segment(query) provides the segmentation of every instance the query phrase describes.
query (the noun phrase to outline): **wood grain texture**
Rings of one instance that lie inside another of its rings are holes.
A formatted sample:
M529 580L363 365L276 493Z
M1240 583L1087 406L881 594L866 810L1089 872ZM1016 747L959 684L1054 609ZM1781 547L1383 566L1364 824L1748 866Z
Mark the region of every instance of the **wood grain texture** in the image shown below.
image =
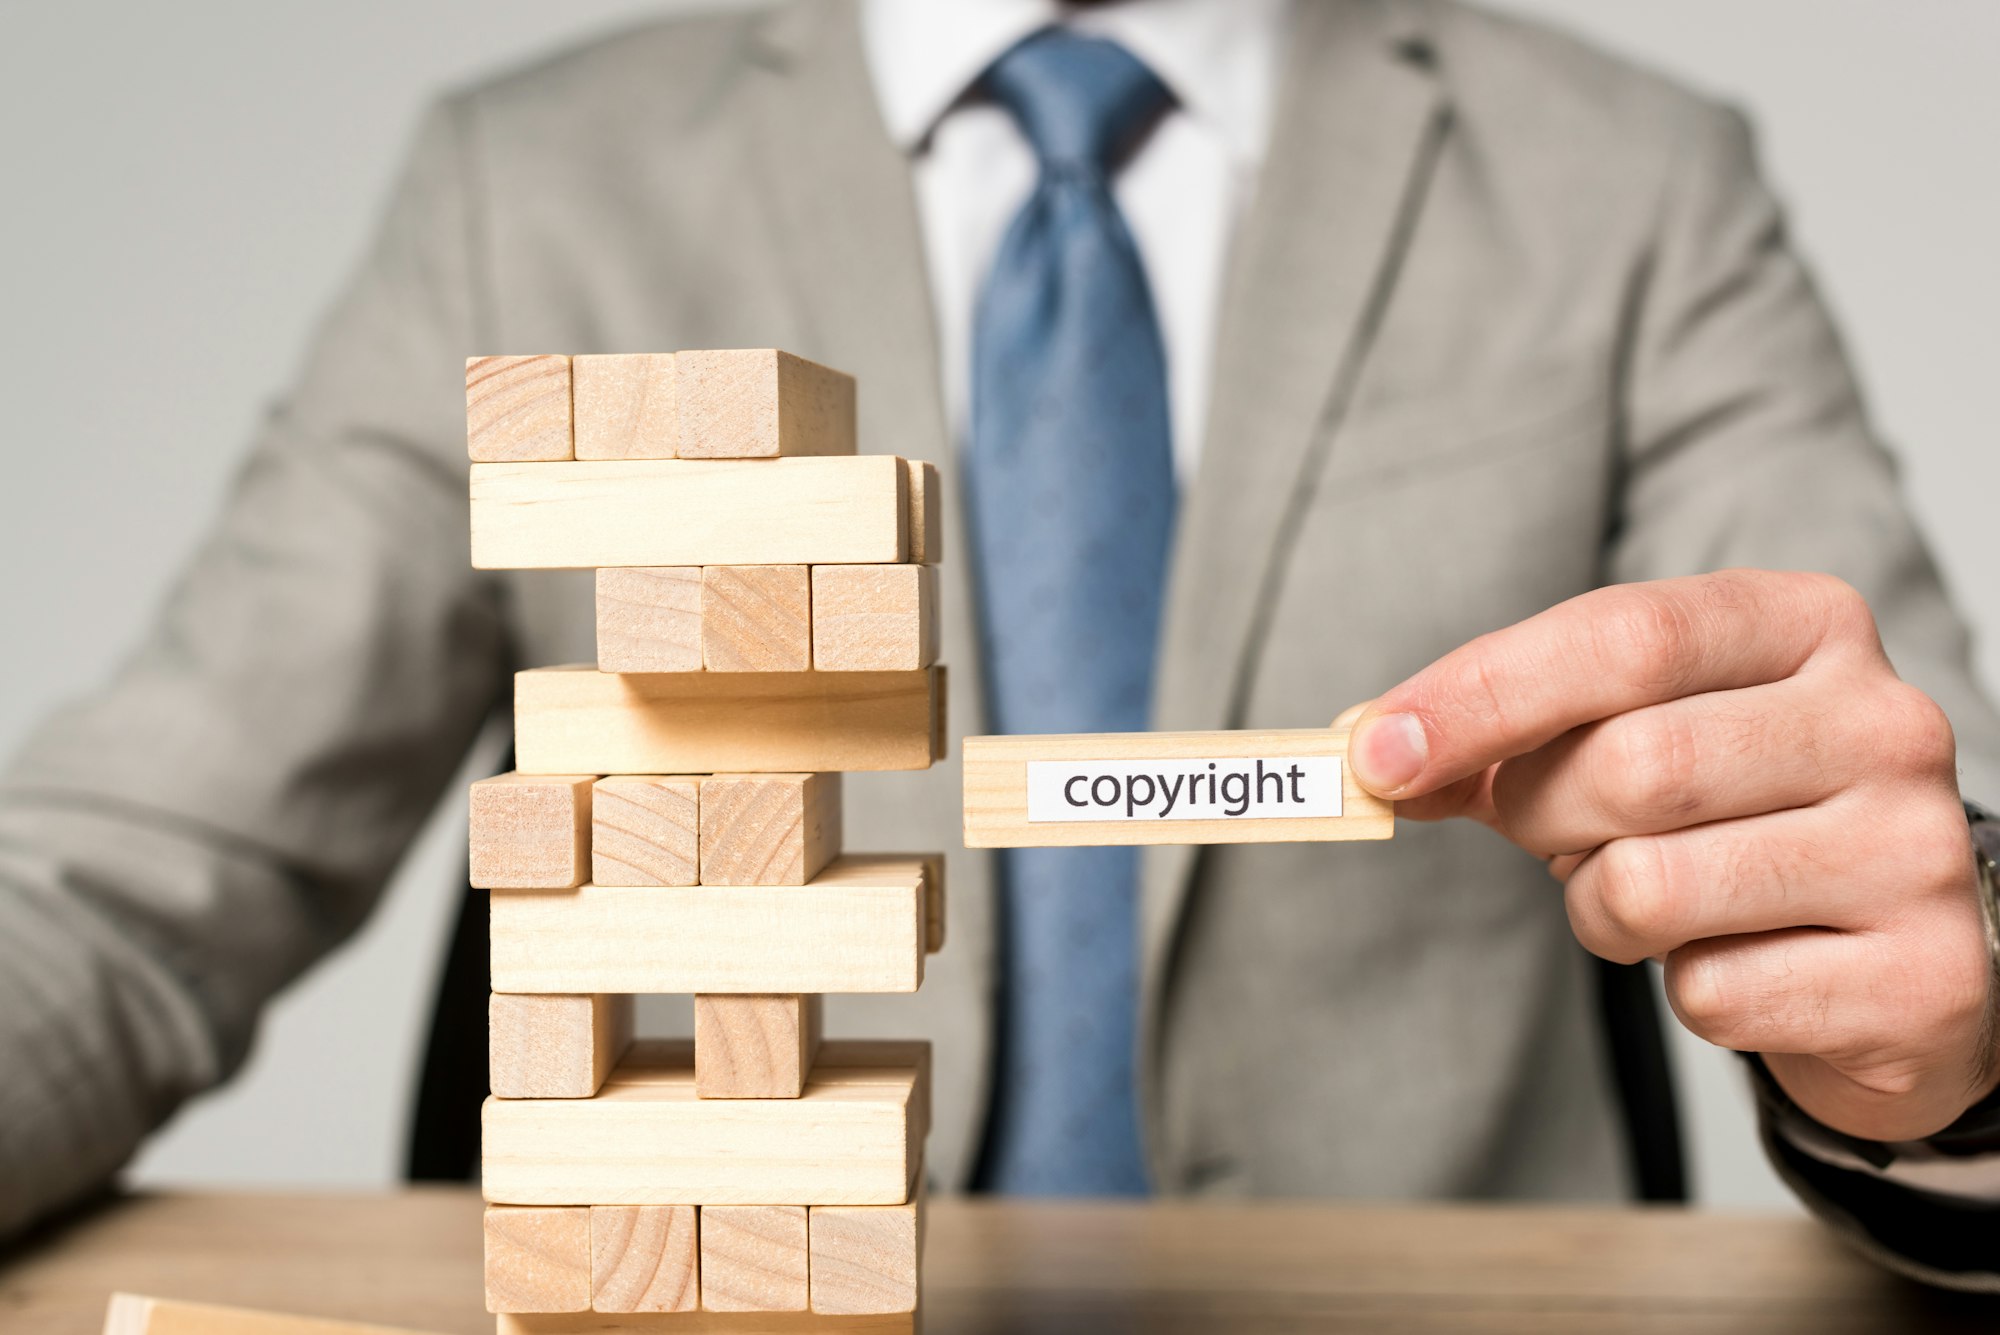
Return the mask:
M700 1307L697 1214L694 1206L598 1206L590 1208L592 1259L591 1263L592 1309L601 1313L693 1312Z
M469 357L466 362L467 451L471 460L483 463L555 462L573 459L571 358L555 355Z
M525 670L515 678L516 767L523 773L671 774L897 770L926 769L938 753L942 668L902 673L708 673L615 675L580 667Z
M942 562L944 547L942 521L943 499L937 466L926 461L907 460L907 484L909 491L909 562L932 565Z
M593 1100L487 1100L483 1106L482 1186L490 1202L527 1205L642 1204L894 1204L908 1199L929 1113L927 1062L906 1047L893 1066L850 1066L838 1061L838 1042L822 1045L837 1060L817 1062L799 1099L701 1099L696 1094L692 1044L640 1041ZM887 1056L896 1050L876 1044L871 1051Z
M1110 734L1028 735L965 738L964 772L964 838L967 848L1156 844L1195 844L1389 839L1394 831L1394 805L1363 790L1343 763L1342 816L1335 818L1274 820L1150 820L1127 822L1028 822L1027 817L1027 765L1030 760L1123 761L1346 756L1347 730L1297 729Z
M697 1096L703 1098L800 1098L822 1040L823 1006L819 994L754 995L736 994L698 994L694 999L694 1032Z
M588 1098L595 1094L631 1044L634 1025L634 998L627 994L545 995L494 993L489 999L489 1088L496 1098Z
M615 673L690 672L703 668L702 623L702 568L698 566L665 566L600 568L595 574L596 651L599 671Z
M489 896L491 985L495 991L530 993L896 993L917 991L923 976L927 905L922 862L910 857L846 855L802 887L582 887L567 891L497 890Z
M670 459L676 456L679 424L674 355L668 352L575 356L572 360L575 459L584 460L637 459Z
M677 356L681 458L766 459L782 456L853 455L856 449L856 385L852 376L775 349L685 351Z
M590 1213L587 1208L556 1208L495 1205L488 1208L484 1216L486 1304L489 1312L578 1312L591 1310L591 1246Z
M527 775L512 772L472 783L469 802L469 872L472 885L482 888L570 888L590 879L590 832L594 775L570 774Z
M842 844L843 786L839 773L804 773L796 774L714 774L701 782L701 884L726 886L805 885L840 853Z
M695 776L618 776L598 780L593 791L591 833L591 880L598 884L629 886L692 886L700 883L700 793L702 780Z
M803 672L810 668L813 644L809 566L795 565L710 566L703 567L701 635L703 666L713 672Z
M766 1205L728 1206L703 1206L700 1212L701 1268L705 1279L702 1300L705 1310L724 1312L796 1312L810 1309L808 1211L802 1206Z
M907 476L902 461L890 455L741 461L694 459L472 464L470 471L471 560L478 569L582 568L707 565L894 563L907 557Z
M903 564L879 566L817 566L812 568L812 656L814 668L821 671L887 671L920 669L934 664L938 652L937 573L934 566Z
M846 1315L913 1313L918 1309L922 1244L927 1192L921 1172L911 1202L887 1206L813 1206L809 1219L809 1262L812 1311L825 1314Z
M406 1328L322 1319L141 1296L127 1293L112 1293L105 1316L102 1335L424 1335ZM23 1331L45 1332L49 1327L33 1324L18 1327Z

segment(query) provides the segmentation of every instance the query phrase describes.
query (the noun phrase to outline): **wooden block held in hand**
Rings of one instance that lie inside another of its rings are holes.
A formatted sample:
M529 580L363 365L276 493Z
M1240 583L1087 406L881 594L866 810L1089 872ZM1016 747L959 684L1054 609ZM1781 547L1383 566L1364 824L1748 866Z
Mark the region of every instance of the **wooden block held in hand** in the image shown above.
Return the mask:
M856 449L855 381L852 377L786 352L770 349L686 351L677 355L681 458L741 459L809 455L853 455Z
M842 851L842 786L840 773L804 774L714 774L701 782L701 883L709 885L758 886L805 885Z
M698 566L610 567L597 569L595 591L597 668L606 673L693 672L703 668L702 631L702 569Z
M590 1207L592 1261L592 1309L599 1312L691 1312L700 1308L697 1214L695 1206L599 1206Z
M592 1100L486 1100L482 1110L482 1187L490 1202L530 1205L680 1204L755 1205L784 1201L802 1204L893 1204L908 1201L930 1116L928 1044L826 1042L798 1099L700 1099L696 1093L692 1043L641 1040Z
M469 812L469 868L471 884L479 888L563 889L581 884L590 877L590 831L594 775L566 774L527 775L511 772L471 784Z
M901 1205L856 1207L816 1205L809 1213L809 1266L812 1309L817 1313L839 1315L905 1313L917 1311L925 1193L921 1179L911 1202Z
M585 1207L521 1207L496 1205L487 1207L484 1218L486 1303L488 1312L578 1312L591 1310L591 1241L590 1210Z
M1349 733L1344 728L1199 732L968 737L963 767L964 840L968 848L1325 841L1393 838L1394 805L1360 788L1345 761Z
M936 466L926 461L907 460L910 524L908 561L933 566L942 560L943 548L941 484Z
M633 1041L634 999L630 994L493 994L489 1000L489 1089L498 1098L588 1098L594 1095Z
M837 859L804 887L584 887L561 891L498 890L489 897L491 981L495 991L530 993L913 993L923 981L927 891L920 858L848 855Z
M595 884L625 886L686 886L700 883L699 811L701 780L691 776L611 776L596 782L592 801L591 878Z
M872 671L915 670L933 665L938 651L936 567L924 565L902 564L873 566L817 566L812 568L812 653L814 669L822 671Z
M571 359L564 355L468 357L466 364L467 441L470 460L486 463L551 462L572 460Z
M694 1000L696 1090L698 1097L720 1099L774 1098L791 1099L800 1097L821 1042L823 1005L819 994L764 995L698 994Z
M910 673L706 673L615 675L581 667L529 670L516 675L515 720L517 767L523 773L576 773L587 767L599 774L785 773L811 771L913 770L927 768L938 753L941 667Z
M701 638L704 667L713 672L803 672L812 665L811 588L808 567L800 565L709 566L703 569Z
M402 1328L146 1297L127 1293L112 1293L102 1335L421 1335L425 1333Z
M908 524L907 476L903 461L891 455L740 461L696 459L478 463L469 468L471 559L477 569L589 568L703 565L890 563L906 560Z
M751 1205L747 1206L704 1206L699 1213L703 1309L714 1311L775 1312L808 1310L809 1302L809 1241L807 1209L802 1206Z
M667 459L675 457L679 428L674 354L668 353L640 353L636 354L580 355L572 359L575 455L576 459Z

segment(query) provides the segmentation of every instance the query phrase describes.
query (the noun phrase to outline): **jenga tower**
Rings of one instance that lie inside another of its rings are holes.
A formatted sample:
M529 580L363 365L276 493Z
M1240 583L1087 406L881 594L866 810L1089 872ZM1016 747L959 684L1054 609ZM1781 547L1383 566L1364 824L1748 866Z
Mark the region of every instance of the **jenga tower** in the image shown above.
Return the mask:
M943 669L935 665L939 487L931 465L856 453L853 378L773 349L603 356L484 357L466 363L473 564L481 568L595 568L598 664L518 673L515 706L517 771L473 785L469 834L473 884L491 891L491 1094L483 1113L486 1296L501 1333L766 1329L758 1317L636 1315L807 1312L862 1319L870 1331L915 1328L930 1060L927 1043L821 1040L822 993L914 992L943 936L943 856L856 854L842 850L842 771L925 769L944 754ZM633 996L693 994L693 1039L633 1040Z

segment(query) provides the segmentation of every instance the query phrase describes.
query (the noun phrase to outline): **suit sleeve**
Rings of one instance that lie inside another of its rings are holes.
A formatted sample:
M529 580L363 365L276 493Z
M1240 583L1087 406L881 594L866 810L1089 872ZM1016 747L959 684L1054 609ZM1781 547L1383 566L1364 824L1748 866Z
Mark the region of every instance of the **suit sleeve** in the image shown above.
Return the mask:
M294 391L272 412L216 521L151 625L111 680L45 721L0 779L0 1235L102 1184L181 1102L227 1077L243 1060L264 1002L360 923L485 718L503 698L508 653L498 586L468 569L460 385L464 352L478 341L473 278L478 224L467 187L468 129L462 111L448 105L428 116L369 256L320 329Z
M1610 578L1623 582L1732 567L1820 570L1842 577L1867 597L1896 670L1943 705L1959 737L1962 791L1973 799L2000 797L2000 721L1975 679L1966 631L1899 489L1896 462L1874 434L1834 327L1786 236L1780 209L1760 178L1747 127L1735 114L1705 108L1692 124L1663 187L1653 242L1637 275L1624 370L1624 486L1609 555ZM1905 1166L1926 1154L1936 1161L1920 1177L1882 1173L1858 1159L1814 1152L1832 1142L1765 1079L1759 1105L1765 1143L1780 1172L1816 1212L1883 1262L1930 1282L1976 1287L2000 1285L2000 1266L1990 1246L2000 1188L1982 1155L1902 1147ZM1966 1246L1968 1220L1985 1247Z

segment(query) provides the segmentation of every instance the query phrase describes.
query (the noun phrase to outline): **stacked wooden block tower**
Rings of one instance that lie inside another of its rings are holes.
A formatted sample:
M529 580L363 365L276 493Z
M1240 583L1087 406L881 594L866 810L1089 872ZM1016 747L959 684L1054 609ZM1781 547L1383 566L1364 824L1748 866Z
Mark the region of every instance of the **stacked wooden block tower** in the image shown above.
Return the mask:
M911 1329L915 1320L930 1069L926 1043L821 1041L821 993L914 992L943 933L943 857L845 854L841 842L841 771L924 769L944 754L943 669L935 665L939 490L931 465L856 453L853 379L780 351L741 350L605 356L483 357L466 364L473 565L486 569L583 568L596 570L597 664L522 671L515 682L516 771L473 786L470 841L474 884L491 891L491 1093L482 1118L487 1302L506 1332ZM633 997L693 994L693 1040L632 1040Z

